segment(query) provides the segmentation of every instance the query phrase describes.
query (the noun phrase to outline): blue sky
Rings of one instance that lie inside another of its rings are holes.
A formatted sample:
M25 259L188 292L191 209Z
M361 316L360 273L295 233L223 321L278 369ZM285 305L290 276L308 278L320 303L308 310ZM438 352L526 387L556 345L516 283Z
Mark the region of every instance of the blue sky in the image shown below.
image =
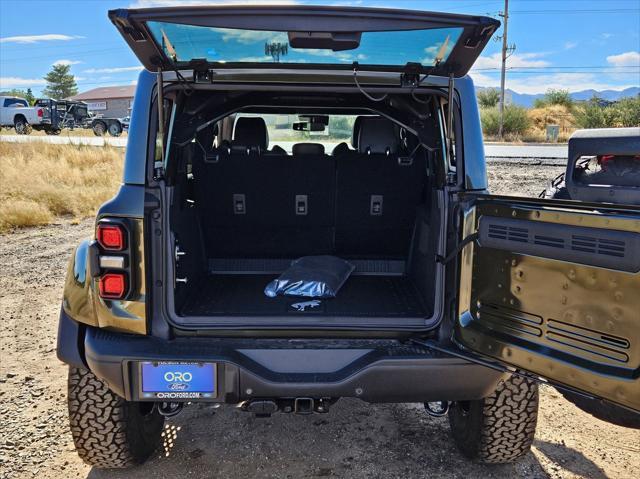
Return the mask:
M517 46L509 61L510 70L507 77L507 87L522 93L541 93L550 88L564 88L574 91L589 89L620 89L640 85L640 0L510 0L509 42ZM42 78L55 62L70 63L81 91L102 86L129 84L134 83L141 66L105 15L112 8L174 5L184 3L174 0L0 0L0 89L32 87L37 96L44 85ZM280 1L272 3L302 3L403 8L498 16L505 1L455 0L444 1L376 0L350 1ZM472 71L476 85L495 86L499 85L500 43L492 40ZM240 1L214 2L188 0L191 4L214 3L249 3Z

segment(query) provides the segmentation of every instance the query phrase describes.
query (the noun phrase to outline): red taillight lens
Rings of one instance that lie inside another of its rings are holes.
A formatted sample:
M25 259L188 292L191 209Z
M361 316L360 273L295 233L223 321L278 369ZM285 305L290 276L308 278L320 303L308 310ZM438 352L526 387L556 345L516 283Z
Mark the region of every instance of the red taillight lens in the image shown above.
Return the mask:
M126 290L126 277L124 273L109 273L102 276L99 281L99 289L101 297L111 299L119 299L125 296Z
M123 229L120 226L116 225L98 224L96 236L98 241L103 248L109 250L122 250L125 246L125 238Z
M40 118L44 117L43 116L43 111L40 107L37 111L37 116Z

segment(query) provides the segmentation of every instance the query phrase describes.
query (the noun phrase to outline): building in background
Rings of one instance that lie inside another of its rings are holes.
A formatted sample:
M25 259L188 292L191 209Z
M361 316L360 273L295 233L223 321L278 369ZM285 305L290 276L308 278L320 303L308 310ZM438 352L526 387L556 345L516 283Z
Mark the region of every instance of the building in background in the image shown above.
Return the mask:
M136 86L134 85L128 85L124 86L116 86L95 88L71 97L69 99L82 101L87 103L89 111L93 113L97 116L121 118L130 115Z

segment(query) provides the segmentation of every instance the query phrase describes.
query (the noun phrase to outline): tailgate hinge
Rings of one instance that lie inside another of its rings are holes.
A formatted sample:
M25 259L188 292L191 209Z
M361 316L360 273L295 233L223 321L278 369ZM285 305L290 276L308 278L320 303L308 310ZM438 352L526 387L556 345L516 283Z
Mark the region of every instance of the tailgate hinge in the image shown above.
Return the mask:
M419 86L420 82L420 73L423 67L420 63L409 62L405 65L403 73L402 72L400 76L400 82L402 87L406 87L415 88Z

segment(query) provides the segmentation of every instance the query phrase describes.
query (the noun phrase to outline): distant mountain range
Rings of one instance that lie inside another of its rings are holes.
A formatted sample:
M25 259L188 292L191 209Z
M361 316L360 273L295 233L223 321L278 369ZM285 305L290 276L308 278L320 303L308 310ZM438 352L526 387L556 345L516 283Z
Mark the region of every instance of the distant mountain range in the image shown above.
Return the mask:
M640 94L640 87L631 87L621 91L611 90L605 90L599 91L591 89L571 93L572 98L578 101L589 100L595 95L609 101L615 101L623 98L636 96ZM512 103L529 108L533 106L535 100L543 97L545 94L522 94L509 89L506 89L506 99L510 98ZM483 87L478 87L479 90L484 89Z

